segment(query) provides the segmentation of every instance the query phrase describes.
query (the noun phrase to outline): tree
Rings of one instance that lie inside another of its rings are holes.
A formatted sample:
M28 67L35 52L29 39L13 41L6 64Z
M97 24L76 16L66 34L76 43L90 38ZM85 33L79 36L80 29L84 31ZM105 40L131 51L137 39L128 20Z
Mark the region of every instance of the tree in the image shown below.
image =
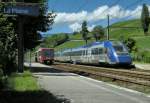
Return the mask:
M102 26L98 25L99 26L95 26L92 32L94 37L96 41L100 40L100 37L101 39L104 35L104 28Z
M48 12L47 14L47 0L13 0L16 1L24 1L26 3L39 3L40 9L40 15L38 17L26 16L22 16L22 17L24 20L23 30L24 32L23 36L24 38L24 48L27 49L31 49L38 45L38 42L37 42L40 38L38 37L41 37L38 31L45 32L48 30L52 29L52 24L54 23L54 19L56 15L55 16L54 12ZM19 27L17 27L19 20L18 22L18 18L15 18L12 20L15 27L15 31L17 34L17 28Z
M144 34L147 34L149 27L150 20L148 19L150 19L149 16L149 11L147 6L145 5L147 4L143 4L142 12L141 15L141 19L142 25L144 32Z
M126 39L124 42L125 44L128 48L129 52L136 51L137 51L136 42L134 39L130 38Z
M82 37L86 42L87 45L88 36L89 30L88 32L87 26L87 22L85 21L83 21L82 26L82 31L81 29Z
M16 52L17 44L17 37L15 32L13 23L10 22L8 17L4 16L3 13L0 13L0 63L2 66L2 68L5 74L7 74L11 72L11 70L12 72L14 68L13 68L15 65ZM1 6L0 8L1 10Z

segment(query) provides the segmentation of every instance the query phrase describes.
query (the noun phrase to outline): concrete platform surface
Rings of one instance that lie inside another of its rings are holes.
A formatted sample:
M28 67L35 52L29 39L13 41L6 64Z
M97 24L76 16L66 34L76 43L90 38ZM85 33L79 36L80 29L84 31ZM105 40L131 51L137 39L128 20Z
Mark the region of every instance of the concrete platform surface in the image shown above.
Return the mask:
M128 89L123 88L99 81L85 77L77 75L77 74L70 73L66 73L62 71L58 71L53 68L49 66L45 66L41 64L36 63L35 65L33 62L32 66L36 69L36 67L41 70L42 70L43 68L44 72L37 72L35 69L33 75L37 77L38 82L41 87L46 90L49 91L60 98L65 98L72 103L150 103L150 97L142 93L138 92ZM50 71L45 71L46 68L46 70L48 69Z
M70 73L35 73L34 75L39 77L38 80L41 87L47 90L61 98L66 98L73 103L150 103L150 98L145 95L141 93L126 89L120 88L116 86L113 86L106 83L95 80Z

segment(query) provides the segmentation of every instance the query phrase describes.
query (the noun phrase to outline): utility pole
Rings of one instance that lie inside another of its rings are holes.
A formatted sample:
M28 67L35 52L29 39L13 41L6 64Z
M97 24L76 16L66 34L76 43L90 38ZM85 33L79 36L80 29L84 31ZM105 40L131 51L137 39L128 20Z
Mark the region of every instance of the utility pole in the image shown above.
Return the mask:
M24 42L23 35L23 18L22 20L23 17L19 15L18 18L18 72L21 73L23 72L24 64L24 47L23 40Z
M109 40L109 28L110 30L109 25L109 13L107 16L108 21L107 19L108 23L107 28L107 40Z
M18 16L18 27L19 25L18 29L19 33L18 31L18 71L19 73L23 73L24 71L24 40L23 36L24 32L23 29L24 21L23 16L19 15ZM17 2L21 2L24 3L24 0L17 0Z

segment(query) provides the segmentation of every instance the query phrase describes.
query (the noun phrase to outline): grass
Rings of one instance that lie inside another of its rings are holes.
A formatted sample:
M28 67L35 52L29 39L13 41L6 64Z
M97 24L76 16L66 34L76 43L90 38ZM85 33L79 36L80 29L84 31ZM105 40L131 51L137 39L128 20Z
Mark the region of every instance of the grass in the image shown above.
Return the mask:
M133 37L137 42L137 44L138 48L143 49L148 49L146 50L150 49L150 36L145 36L141 37Z
M28 91L26 90L31 91L39 90L40 89L38 85L37 86L37 81L36 80L29 71L26 71L22 74L17 74L15 73L11 75L8 79L8 84L9 88L10 88L16 91Z

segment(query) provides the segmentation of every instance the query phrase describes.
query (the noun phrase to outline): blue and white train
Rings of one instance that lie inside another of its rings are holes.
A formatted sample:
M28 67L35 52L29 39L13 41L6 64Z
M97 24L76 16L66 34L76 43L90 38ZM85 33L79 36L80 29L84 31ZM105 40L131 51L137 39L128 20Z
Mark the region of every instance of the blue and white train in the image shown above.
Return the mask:
M68 49L63 51L59 51L55 52L55 60L58 61L68 62L79 63L97 64L105 63L106 64L120 64L131 65L132 63L132 59L125 45L119 41L104 41L102 42L96 42L83 46L76 48Z

